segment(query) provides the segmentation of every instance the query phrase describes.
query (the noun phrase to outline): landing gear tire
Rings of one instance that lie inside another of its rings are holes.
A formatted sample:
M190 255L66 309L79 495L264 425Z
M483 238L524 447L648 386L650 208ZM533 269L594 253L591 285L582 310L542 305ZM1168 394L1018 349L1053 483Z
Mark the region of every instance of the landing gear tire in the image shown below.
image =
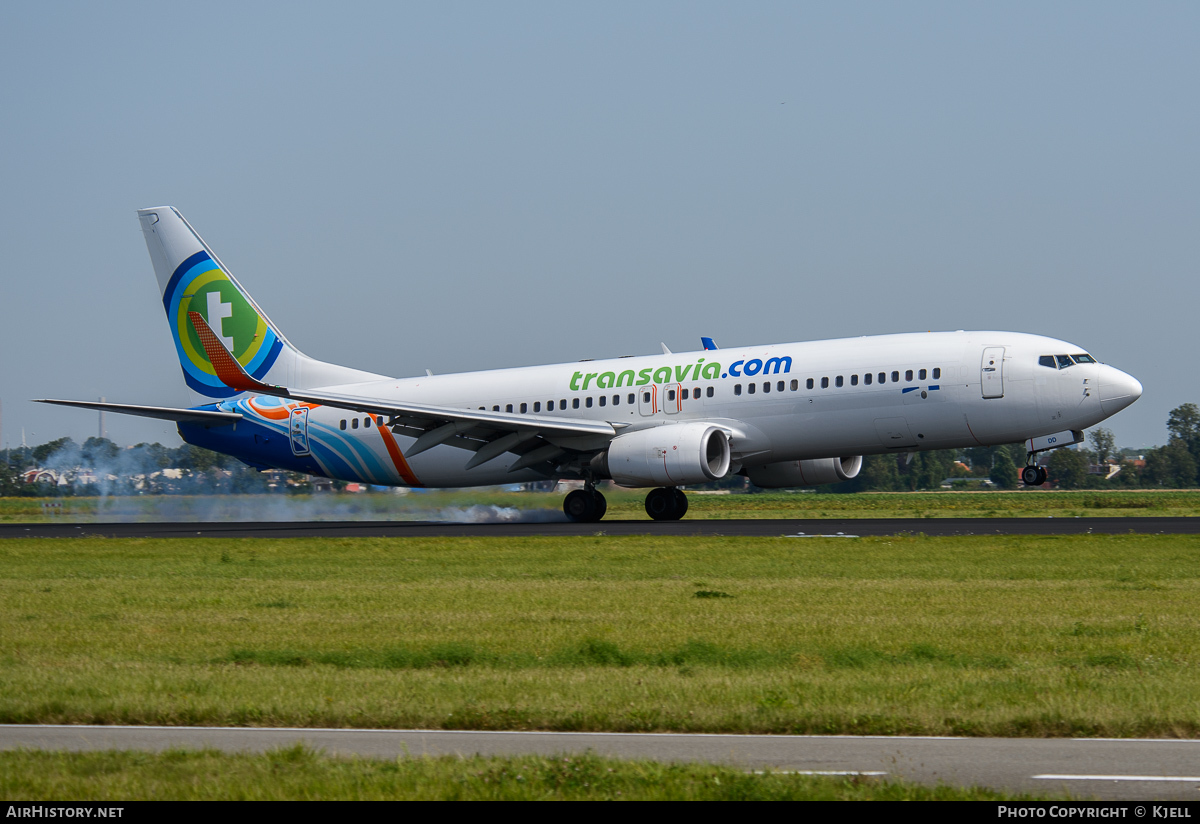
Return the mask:
M688 507L688 501L687 497L682 491L677 488L671 488L674 498L676 511L674 517L675 520L679 520L686 514Z
M565 497L563 507L564 513L572 522L589 523L599 521L607 511L607 502L602 494L593 490L574 490Z
M607 510L607 502L605 497L598 491L592 491L593 497L596 504L596 511L594 515L593 522L598 522L603 518Z
M1021 474L1021 480L1025 485L1030 487L1043 485L1046 481L1047 475L1045 468L1031 465L1023 468Z
M650 491L646 496L645 507L647 513L653 520L678 520L686 513L688 506L687 496L677 488L657 488Z

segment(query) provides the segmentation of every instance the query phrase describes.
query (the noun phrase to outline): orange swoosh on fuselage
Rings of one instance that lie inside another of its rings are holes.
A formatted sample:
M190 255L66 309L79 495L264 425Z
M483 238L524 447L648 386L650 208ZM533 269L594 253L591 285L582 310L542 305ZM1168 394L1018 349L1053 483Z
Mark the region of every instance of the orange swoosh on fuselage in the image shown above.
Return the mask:
M406 484L413 487L422 487L423 485L415 475L404 457L387 425L381 425L377 424L376 429L380 432L388 452L399 474Z

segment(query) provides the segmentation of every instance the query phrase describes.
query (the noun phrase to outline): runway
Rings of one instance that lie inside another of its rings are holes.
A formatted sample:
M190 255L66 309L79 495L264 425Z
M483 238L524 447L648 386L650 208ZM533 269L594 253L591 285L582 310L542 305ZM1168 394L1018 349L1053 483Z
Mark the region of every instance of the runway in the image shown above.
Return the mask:
M77 751L112 749L158 751L174 747L211 747L230 752L257 752L301 742L332 755L391 759L427 755L492 755L593 753L621 758L720 763L755 770L864 775L880 778L897 778L929 785L983 786L1005 791L1122 800L1200 800L1200 740L1033 739L596 733L166 727L0 725L0 750L20 748Z
M564 522L469 523L422 521L195 522L0 524L0 538L53 538L76 537L147 538L199 537L236 538L367 537L486 537L627 536L632 535L753 537L882 536L906 533L936 536L1120 534L1124 533L1185 535L1200 534L1200 518L1174 517L1050 517L1040 518L826 519L747 519L666 521L616 520L585 524Z

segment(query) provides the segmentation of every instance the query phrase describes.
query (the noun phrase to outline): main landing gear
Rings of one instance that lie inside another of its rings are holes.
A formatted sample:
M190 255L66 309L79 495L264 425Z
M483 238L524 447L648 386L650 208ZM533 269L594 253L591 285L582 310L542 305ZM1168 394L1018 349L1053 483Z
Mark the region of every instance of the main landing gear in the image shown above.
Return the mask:
M597 522L602 519L607 509L606 498L589 483L582 489L578 489L571 492L566 496L563 506L564 513L571 521L584 523Z
M571 521L581 523L592 523L600 521L606 513L607 505L605 497L590 484L586 484L584 489L578 489L569 493L564 500L563 511ZM645 508L647 513L653 520L680 520L688 510L688 500L685 494L677 488L655 488L646 495Z
M1037 465L1026 465L1021 472L1021 480L1027 487L1041 486L1045 484L1047 480L1047 472L1045 468Z
M650 491L647 495L645 501L645 508L648 515L655 520L680 520L688 509L688 501L686 495L676 487L669 488L657 488Z

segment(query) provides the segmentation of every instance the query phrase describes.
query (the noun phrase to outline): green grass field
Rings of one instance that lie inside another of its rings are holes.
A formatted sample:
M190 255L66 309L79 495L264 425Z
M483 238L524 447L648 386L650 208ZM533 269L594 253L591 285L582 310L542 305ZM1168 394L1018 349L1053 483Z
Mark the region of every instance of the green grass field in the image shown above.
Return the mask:
M0 722L342 726L508 729L1002 735L1196 736L1200 730L1200 536L1113 536L813 539L597 537L557 539L11 540L0 542Z
M453 520L474 506L561 512L563 493L502 492L493 489L436 490L402 496L387 493L322 495L162 496L95 498L0 498L0 522L37 522L83 520L290 520L298 518L326 520L358 519ZM1061 491L1026 490L1009 492L965 492L822 494L807 492L777 492L747 495L690 493L688 519L763 518L884 518L989 517L1200 516L1200 491ZM608 487L603 490L609 502L608 519L649 520L644 509L645 491Z
M751 774L730 767L699 764L665 764L584 756L484 758L407 758L388 760L330 758L299 745L258 755L228 755L212 750L179 750L156 754L132 752L63 753L0 752L0 798L30 801L76 799L125 801L170 799L181 800L1025 800L1031 797L1008 795L977 788L925 787L910 783L867 778L802 776L783 773Z

